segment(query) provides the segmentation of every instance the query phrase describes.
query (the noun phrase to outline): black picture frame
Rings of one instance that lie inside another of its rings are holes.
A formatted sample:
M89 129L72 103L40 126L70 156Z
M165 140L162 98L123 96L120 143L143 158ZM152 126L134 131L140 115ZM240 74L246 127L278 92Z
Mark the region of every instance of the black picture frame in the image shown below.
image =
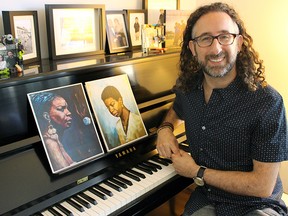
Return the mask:
M127 23L127 16L125 11L106 11L106 30L107 36L106 51L111 54L114 53L118 53L122 52L131 51L132 49L130 34L128 30Z
M141 26L147 23L147 10L143 9L139 10L134 9L136 10L131 9L133 10L125 10L127 15L127 22L128 30L130 34L131 43L132 47L133 50L140 49L141 49L142 45L141 46L142 37L141 30ZM135 20L137 19L138 21Z
M68 58L81 57L90 55L103 54L105 51L105 5L99 4L45 4L45 8L47 31L49 54L49 58L54 60Z
M22 45L24 46L23 63L28 64L40 61L41 59L40 44L39 33L38 18L37 11L2 11L4 30L5 34L12 34L12 36L20 40Z

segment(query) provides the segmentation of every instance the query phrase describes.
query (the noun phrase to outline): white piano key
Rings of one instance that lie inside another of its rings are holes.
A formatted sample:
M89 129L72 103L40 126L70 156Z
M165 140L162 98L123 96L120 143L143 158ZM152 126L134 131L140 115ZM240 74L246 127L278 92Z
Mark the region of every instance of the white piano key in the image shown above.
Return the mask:
M132 201L130 196L123 191L120 192L116 190L115 189L108 186L103 183L101 183L100 186L113 192L114 196L113 197L118 200L121 201L122 205L123 206Z
M40 213L43 214L45 216L55 216L47 210L44 211Z
M139 184L138 183L138 182L132 179L127 177L128 176L124 176L123 174L118 175L123 178L129 179L133 184L133 185L128 187L131 189L134 189L135 191L136 194L137 192L137 197L138 197L144 194L146 191L145 187Z
M88 191L84 191L84 193L90 196L96 200L97 202L97 207L98 207L104 211L105 211L106 215L110 214L111 213L116 210L116 206L114 206L114 205L111 201L107 199L108 200L104 200L100 198L91 192L87 190Z
M156 181L157 183L158 179L159 178L154 178L153 175L150 175L145 172L140 170L136 168L132 168L132 170L134 170L145 175L145 177L143 180L142 177L140 182L138 182L142 185L145 185L146 192L147 192L154 188L155 184Z
M131 201L137 198L138 197L136 193L135 194L135 190L129 188L132 186L127 186L127 188L122 188L122 191L120 193L124 192L130 197ZM108 181L110 182L109 179ZM111 183L113 183L112 181Z
M64 201L59 204L61 204L66 208L72 212L74 216L88 216L90 215L85 212L81 212L77 209L65 201Z
M111 196L107 196L107 200L108 200L113 203L113 204L116 208L117 209L121 207L122 206L121 201L118 200L114 198L114 196L109 197ZM97 190L96 187L95 189Z
M92 208L92 206L89 208L86 207L72 197L71 199L73 199L73 201L74 201L80 205L84 208L84 212L89 215L93 216L96 215L94 216L98 216L101 214L97 214L99 213L94 209L96 208Z

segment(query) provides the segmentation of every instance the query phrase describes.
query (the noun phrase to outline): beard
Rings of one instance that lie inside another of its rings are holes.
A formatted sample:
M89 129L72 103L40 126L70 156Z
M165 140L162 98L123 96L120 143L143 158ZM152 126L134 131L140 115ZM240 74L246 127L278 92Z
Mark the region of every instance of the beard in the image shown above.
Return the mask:
M228 53L226 52L220 52L219 54L215 55L209 55L205 57L205 62L198 60L198 62L204 73L211 77L215 78L219 78L223 77L229 73L235 65L236 63L237 54L235 55L230 56L230 59ZM220 58L225 58L227 61L228 62L224 65L214 66L210 66L208 65L208 61L211 59L217 59Z

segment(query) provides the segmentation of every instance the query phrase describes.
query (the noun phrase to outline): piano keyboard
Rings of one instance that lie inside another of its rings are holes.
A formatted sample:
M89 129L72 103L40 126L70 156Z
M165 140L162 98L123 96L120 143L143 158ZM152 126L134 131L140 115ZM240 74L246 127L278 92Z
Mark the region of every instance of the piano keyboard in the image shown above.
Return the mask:
M53 216L79 216L98 216L105 216L111 214L117 210L150 191L171 178L176 175L176 173L170 161L153 156L152 158L147 161L141 163L132 168L127 170L120 174L106 180L64 200L34 215Z

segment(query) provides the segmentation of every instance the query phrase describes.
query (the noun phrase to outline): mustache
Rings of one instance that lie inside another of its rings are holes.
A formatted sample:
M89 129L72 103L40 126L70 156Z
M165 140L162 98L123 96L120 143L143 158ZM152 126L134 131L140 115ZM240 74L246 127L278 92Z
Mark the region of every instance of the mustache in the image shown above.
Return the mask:
M226 57L226 53L222 51L220 53L216 54L217 55L211 54L206 56L206 60L218 58Z

